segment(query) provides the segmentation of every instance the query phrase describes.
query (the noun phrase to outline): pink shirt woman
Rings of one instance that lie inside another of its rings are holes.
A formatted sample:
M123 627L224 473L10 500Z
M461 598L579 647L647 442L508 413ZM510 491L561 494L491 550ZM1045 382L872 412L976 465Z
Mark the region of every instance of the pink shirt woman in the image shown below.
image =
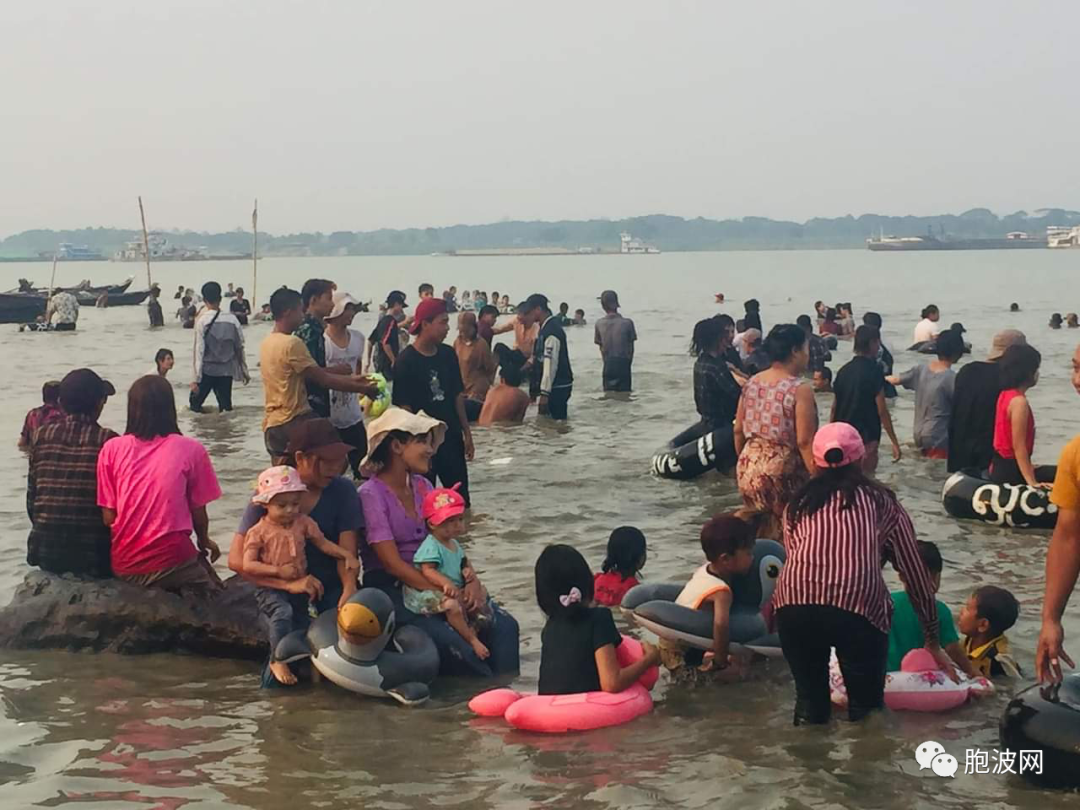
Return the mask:
M124 580L149 587L208 596L222 586L210 565L221 553L209 536L206 505L220 497L221 491L208 454L199 442L179 434L172 388L163 377L145 376L136 381L129 392L126 434L104 444L97 462L98 504L102 509L104 521L111 530L111 559L114 574Z

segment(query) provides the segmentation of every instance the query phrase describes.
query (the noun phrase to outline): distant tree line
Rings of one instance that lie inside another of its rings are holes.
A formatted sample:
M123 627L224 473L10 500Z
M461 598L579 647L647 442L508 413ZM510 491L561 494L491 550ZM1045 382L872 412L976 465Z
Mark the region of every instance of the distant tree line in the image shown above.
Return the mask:
M365 232L348 231L301 233L274 236L259 232L259 246L261 255L405 255L473 249L512 248L618 249L620 232L627 231L664 251L782 249L830 249L863 247L866 238L883 232L897 236L944 235L969 238L1000 237L1017 230L1042 237L1047 226L1080 224L1080 212L1061 209L1042 209L1032 213L1021 211L1001 217L982 207L959 214L921 217L865 214L858 217L816 218L801 223L757 217L723 220L653 215L617 220L559 221L509 221L480 225L460 225L438 228L383 229ZM142 237L139 231L107 228L89 228L73 230L29 230L0 240L0 257L32 256L51 251L61 242L88 246L109 256L129 241ZM240 230L212 233L177 230L164 232L171 242L181 248L205 248L212 253L244 253L251 250L251 233Z

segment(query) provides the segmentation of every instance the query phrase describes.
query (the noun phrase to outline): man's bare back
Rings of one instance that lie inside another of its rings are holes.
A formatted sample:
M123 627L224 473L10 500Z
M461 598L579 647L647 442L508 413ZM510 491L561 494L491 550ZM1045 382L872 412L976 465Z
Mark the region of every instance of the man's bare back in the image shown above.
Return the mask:
M489 426L496 423L519 424L523 421L530 402L528 394L519 388L501 382L499 385L489 390L485 399L483 408L478 420L479 426Z

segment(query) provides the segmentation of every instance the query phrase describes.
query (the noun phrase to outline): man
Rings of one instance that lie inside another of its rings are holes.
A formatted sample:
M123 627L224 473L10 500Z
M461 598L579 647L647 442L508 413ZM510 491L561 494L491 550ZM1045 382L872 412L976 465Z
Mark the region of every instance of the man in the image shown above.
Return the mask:
M478 321L477 326L478 336L482 338L487 342L489 347L494 351L494 341L495 333L494 328L498 318L499 312L498 308L489 304L483 307L478 314Z
M806 333L809 359L807 371L811 376L823 370L827 361L831 358L831 354L823 339L814 333L811 318L806 315L799 315L796 323Z
M421 283L418 288L418 296L421 301L430 298L434 297L434 286L429 283Z
M42 389L42 405L32 409L25 416L23 425L17 445L18 449L25 452L29 451L34 432L44 424L64 418L64 413L59 404L60 382L53 380L45 382Z
M995 336L987 361L968 362L957 374L954 387L953 403L949 429L948 472L970 469L982 473L988 470L993 454L993 440L997 402L1000 390L998 362L1011 345L1026 345L1026 336L1018 330L1004 330Z
M568 419L567 406L572 394L573 376L564 329L550 311L547 297L541 294L533 294L525 301L523 319L526 326L540 325L534 346L533 365L533 374L537 384L539 397L538 406L539 413L560 421Z
M290 428L299 420L314 418L306 386L312 384L328 389L356 392L373 397L378 395L377 386L367 377L345 374L334 374L318 366L301 340L293 334L305 318L301 294L284 286L271 296L270 304L274 322L273 330L260 345L260 365L265 397L264 440L267 451L274 463L281 463L288 444Z
M71 293L58 288L53 293L48 303L45 315L46 323L53 323L55 318L54 330L59 331L75 331L79 313L79 304L77 298Z
M336 286L333 282L322 279L310 279L304 283L301 292L302 303L305 313L304 320L294 333L305 345L310 355L321 368L326 368L324 320L333 307L333 296ZM313 412L319 417L328 418L330 411L329 392L326 387L308 380L307 390L309 403Z
M153 328L164 327L164 322L163 311L159 300L161 289L155 285L150 288L150 295L148 303L148 315L150 326Z
M394 369L400 350L400 332L399 323L404 320L404 309L407 305L405 294L397 289L389 293L385 305L385 310L369 337L368 348L368 368L374 367L375 371L383 375L388 382L394 379Z
M458 312L458 305L456 299L456 295L457 291L456 286L450 286L447 291L444 292L444 300L446 304L448 313L451 314Z
M112 576L110 557L111 532L105 524L97 500L97 460L102 446L118 434L99 425L98 420L108 397L116 393L113 385L88 368L69 372L60 383L59 400L65 415L40 427L33 435L30 446L27 485L27 508L32 526L28 539L27 563L55 573L69 572L103 578Z
M234 298L237 294L234 288L234 283L229 282L227 286L227 290L224 294L224 297L229 298Z
M876 360L880 344L880 334L876 328L864 325L856 330L854 344L855 357L836 374L833 384L835 395L830 420L849 423L858 430L865 446L865 454L862 464L864 473L872 478L878 465L878 448L883 427L891 441L893 462L899 461L902 455L884 396L884 375Z
M243 287L237 287L233 299L230 303L230 312L234 315L241 326L246 326L251 315L251 303L244 297L245 293Z
M460 486L458 490L466 504L470 504L467 462L474 456L473 440L466 416L464 389L458 359L454 350L443 342L449 333L449 320L444 300L427 297L417 305L411 330L416 340L401 352L396 364L392 398L393 404L415 413L422 411L447 424L445 439L432 459L429 477L434 485L437 477L443 487Z
M530 403L529 395L520 389L522 378L520 369L513 366L504 366L499 369L501 383L489 391L486 398L478 420L480 426L490 426L498 423L511 424L522 424Z
M561 326L565 327L573 324L573 320L569 315L569 304L566 302L562 302L559 307L559 312L555 317Z
M194 379L190 386L189 406L194 413L203 413L202 406L210 392L214 392L220 411L232 411L232 385L235 380L247 385L250 381L245 354L243 333L239 322L234 315L221 310L222 291L219 283L212 281L201 286L205 308L195 323L194 361Z
M605 315L597 321L594 327L594 342L599 348L603 364L602 377L602 386L604 391L628 392L632 390L632 377L631 370L637 336L633 321L622 316L619 312L619 301L616 291L606 290L601 293L600 302Z
M364 348L364 336L360 332L349 328L360 309L360 303L348 293L337 291L333 295L333 308L325 320L325 347L327 363L332 368L343 366L348 368L350 375L362 372ZM340 434L341 441L352 447L348 456L354 479L360 480L359 462L366 456L367 440L362 411L357 394L353 392L330 391L330 421Z
M1064 631L1062 625L1062 616L1080 573L1080 435L1067 444L1060 457L1050 501L1058 507L1058 518L1047 552L1045 575L1045 587L1041 629L1036 652L1036 678L1043 683L1062 681L1061 659L1075 668L1075 664L1063 648ZM1080 394L1080 346L1072 359L1072 383L1076 391Z
M184 296L185 288L183 285L179 285L177 292L174 295L174 300L181 300Z

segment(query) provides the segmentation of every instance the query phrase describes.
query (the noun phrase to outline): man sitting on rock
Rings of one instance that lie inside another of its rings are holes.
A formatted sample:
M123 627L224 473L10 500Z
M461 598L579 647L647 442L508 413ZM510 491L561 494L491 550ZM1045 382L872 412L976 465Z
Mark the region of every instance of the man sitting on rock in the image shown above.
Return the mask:
M102 446L117 433L99 425L98 420L108 397L116 393L113 385L85 367L68 373L60 383L59 400L65 416L41 427L35 432L29 450L29 470L27 482L27 507L32 526L28 539L27 563L55 573L69 572L96 577L110 577L110 529L105 526L97 500L97 459Z

